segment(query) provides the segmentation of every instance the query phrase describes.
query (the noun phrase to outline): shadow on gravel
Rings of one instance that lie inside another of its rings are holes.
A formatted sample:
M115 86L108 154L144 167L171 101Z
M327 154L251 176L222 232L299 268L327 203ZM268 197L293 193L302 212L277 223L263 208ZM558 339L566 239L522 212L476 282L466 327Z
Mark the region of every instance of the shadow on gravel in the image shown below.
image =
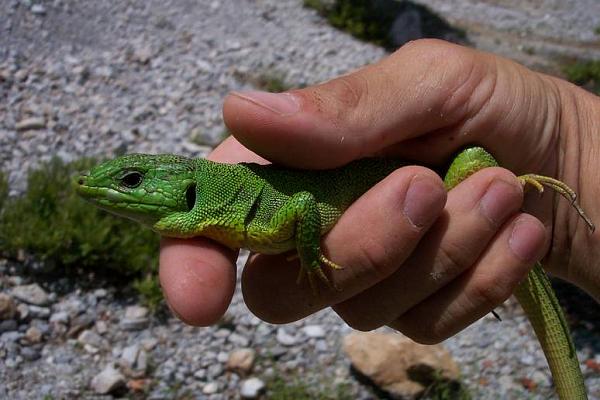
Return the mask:
M565 312L568 323L572 330L573 337L577 348L589 348L595 353L600 353L600 305L592 297L573 285L558 279L552 279L552 285Z

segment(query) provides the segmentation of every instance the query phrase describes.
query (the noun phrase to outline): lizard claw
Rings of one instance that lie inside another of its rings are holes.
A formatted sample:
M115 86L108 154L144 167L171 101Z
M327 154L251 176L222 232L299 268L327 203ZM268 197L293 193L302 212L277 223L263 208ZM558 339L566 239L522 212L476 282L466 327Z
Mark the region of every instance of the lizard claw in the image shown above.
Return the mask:
M595 231L595 225L585 213L577 201L577 195L573 189L563 182L554 178L535 174L526 174L518 177L523 186L529 184L533 186L542 194L544 190L544 185L554 190L569 201L572 207L573 207L589 228L592 233Z
M319 257L319 262L330 267L331 268L335 270L339 270L344 269L343 267L335 263L327 258L322 254Z

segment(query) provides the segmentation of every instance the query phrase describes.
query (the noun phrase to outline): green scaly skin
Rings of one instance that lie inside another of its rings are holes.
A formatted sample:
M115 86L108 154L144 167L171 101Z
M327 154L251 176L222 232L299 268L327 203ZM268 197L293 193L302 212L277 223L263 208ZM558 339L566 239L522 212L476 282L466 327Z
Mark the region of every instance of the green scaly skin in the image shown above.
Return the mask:
M314 290L316 276L328 283L321 266L340 267L322 255L319 238L330 229L352 202L394 170L408 163L403 161L375 158L359 160L339 168L323 171L298 170L247 163L228 165L201 159L192 159L171 155L153 155L133 154L107 161L76 179L74 186L82 197L104 209L147 225L162 235L183 238L202 236L213 239L231 248L244 248L263 254L275 254L295 250L300 260L301 275L307 275ZM574 347L564 316L542 268L538 264L514 292L532 324L549 363L559 397L563 399L587 399L585 387ZM476 171L498 164L483 148L474 147L465 150L456 156L445 175L446 188L450 189ZM574 193L565 185L553 179L534 175L526 175L521 178L523 185L530 183L541 191L542 185L549 186L568 198L593 230L593 226L575 202Z

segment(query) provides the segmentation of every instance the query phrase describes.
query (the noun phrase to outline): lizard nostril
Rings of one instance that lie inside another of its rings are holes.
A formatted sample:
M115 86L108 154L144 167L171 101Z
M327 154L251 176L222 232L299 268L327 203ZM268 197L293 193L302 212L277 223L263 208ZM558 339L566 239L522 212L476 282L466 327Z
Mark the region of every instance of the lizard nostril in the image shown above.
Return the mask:
M76 182L80 185L84 185L85 183L85 178L83 177L79 177L78 181Z

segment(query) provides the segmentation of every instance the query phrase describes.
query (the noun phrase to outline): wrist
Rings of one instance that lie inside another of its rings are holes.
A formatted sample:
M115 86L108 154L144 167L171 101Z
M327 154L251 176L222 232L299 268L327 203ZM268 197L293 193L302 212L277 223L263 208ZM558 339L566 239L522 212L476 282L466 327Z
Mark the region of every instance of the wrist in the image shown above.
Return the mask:
M551 78L560 95L560 119L558 141L556 148L558 163L557 177L572 187L578 193L578 201L587 214L596 225L600 227L600 208L597 204L600 188L600 180L597 173L600 166L600 144L598 140L600 129L600 98L568 82L555 78ZM596 261L600 255L600 236L596 233L592 233L582 220L566 201L556 201L554 209L553 234L552 250L549 259L549 265L554 274L579 286L600 301L600 268Z

